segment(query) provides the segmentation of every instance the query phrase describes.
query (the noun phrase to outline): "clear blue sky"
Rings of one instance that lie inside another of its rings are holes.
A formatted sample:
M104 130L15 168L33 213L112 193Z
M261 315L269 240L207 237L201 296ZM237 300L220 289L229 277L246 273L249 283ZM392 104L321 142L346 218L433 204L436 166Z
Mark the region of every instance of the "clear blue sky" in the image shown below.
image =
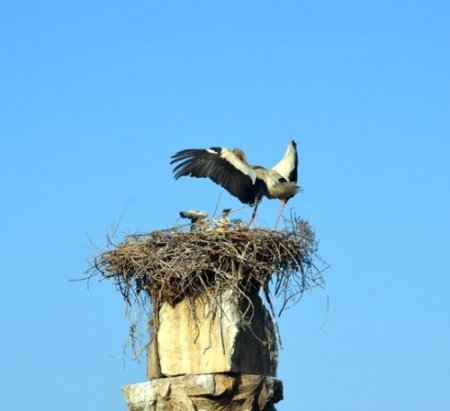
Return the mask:
M450 3L446 1L164 1L5 1L0 10L0 113L1 255L2 291L0 299L1 408L78 411L125 410L120 386L145 380L145 366L120 359L128 328L123 302L110 283L69 283L83 274L87 258L96 254L105 244L105 237L123 213L118 232L119 237L137 230L154 230L175 224L179 209L196 208L213 211L220 194L223 207L238 207L240 203L208 180L173 180L168 157L182 148L220 146L244 148L251 163L274 166L289 140L296 139L300 153L300 182L305 190L288 204L316 228L320 241L320 253L333 267L326 273L330 303L327 316L325 294L315 290L279 319L284 344L279 371L287 397L279 406L280 411L312 410L317 411L446 411L450 409L450 240ZM258 224L272 227L279 203L266 200L260 207Z

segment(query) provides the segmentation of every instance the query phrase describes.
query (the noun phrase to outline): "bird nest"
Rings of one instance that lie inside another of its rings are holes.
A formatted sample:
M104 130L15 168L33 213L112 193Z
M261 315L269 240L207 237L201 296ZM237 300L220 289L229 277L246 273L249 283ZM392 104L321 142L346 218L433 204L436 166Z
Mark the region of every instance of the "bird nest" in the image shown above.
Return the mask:
M160 302L166 302L173 305L185 298L195 298L204 294L212 295L231 288L243 292L252 288L267 288L271 279L274 280L274 295L282 295L286 301L295 300L307 289L317 286L323 286L323 278L319 269L315 264L317 259L317 244L314 233L309 224L303 220L295 220L291 230L275 231L257 228L243 228L202 230L186 232L179 228L130 235L123 241L95 258L90 269L91 276L100 273L105 279L112 279L127 303L133 303L142 294Z

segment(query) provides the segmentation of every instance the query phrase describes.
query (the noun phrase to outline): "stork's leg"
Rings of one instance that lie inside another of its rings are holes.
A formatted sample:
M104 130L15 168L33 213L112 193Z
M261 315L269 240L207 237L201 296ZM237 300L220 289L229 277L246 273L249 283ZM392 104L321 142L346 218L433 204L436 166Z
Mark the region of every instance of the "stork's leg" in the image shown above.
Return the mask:
M254 220L255 220L257 208L258 208L259 203L257 202L254 207L252 215L250 220L248 224L248 227L250 227Z
M277 227L280 219L282 215L287 202L285 199L281 199L281 205L282 203L281 209L278 215L274 228L275 231L277 231Z

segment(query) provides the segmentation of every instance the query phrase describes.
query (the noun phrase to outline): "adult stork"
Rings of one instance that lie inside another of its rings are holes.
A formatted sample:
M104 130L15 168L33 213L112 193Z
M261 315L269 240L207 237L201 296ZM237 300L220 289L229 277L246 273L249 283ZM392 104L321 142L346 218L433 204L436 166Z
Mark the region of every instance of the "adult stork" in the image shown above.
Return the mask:
M286 205L287 201L301 189L297 184L297 176L298 156L295 142L291 141L288 145L283 158L271 169L249 164L243 151L239 149L232 150L222 147L214 147L207 149L186 149L178 152L172 156L171 164L177 163L173 171L175 179L186 176L210 179L224 188L231 194L239 199L242 203L255 206L248 226L254 222L258 206L263 196L272 199L276 198L280 199L282 206L275 224L275 229Z

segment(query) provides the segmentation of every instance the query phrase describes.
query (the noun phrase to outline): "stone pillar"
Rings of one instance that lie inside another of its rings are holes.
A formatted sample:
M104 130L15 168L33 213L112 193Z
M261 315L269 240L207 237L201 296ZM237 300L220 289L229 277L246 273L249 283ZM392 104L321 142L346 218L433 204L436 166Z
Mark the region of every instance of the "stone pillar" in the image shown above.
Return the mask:
M256 290L243 294L230 289L216 296L203 295L194 300L186 299L173 306L163 303L156 314L157 320L155 334L149 348L147 371L150 381L143 383L125 386L123 390L130 411L213 411L229 411L233 410L250 411L267 411L276 410L272 405L282 399L282 382L276 378L277 358L277 346L276 333L270 315L265 308Z

